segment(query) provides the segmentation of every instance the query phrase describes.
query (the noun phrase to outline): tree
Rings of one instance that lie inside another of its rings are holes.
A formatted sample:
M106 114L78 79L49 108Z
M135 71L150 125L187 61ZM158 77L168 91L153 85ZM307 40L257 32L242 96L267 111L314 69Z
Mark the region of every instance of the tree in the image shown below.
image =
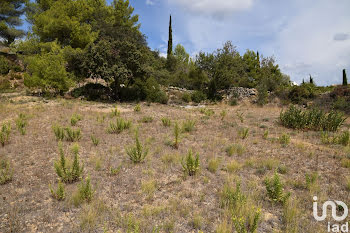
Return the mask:
M310 84L314 84L314 81L310 73L309 78L310 76L309 82Z
M172 36L172 19L170 14L169 27L169 37L168 44L167 57L170 57L172 54L173 43Z
M343 81L342 85L345 86L347 86L348 85L346 71L347 70L343 69Z
M2 38L7 44L11 44L15 39L24 36L24 31L16 28L17 27L22 25L22 21L20 17L24 12L25 10L25 5L27 1L28 0L3 0L1 1L0 2L0 38Z
M93 31L93 26L95 23L96 19L94 19L95 13L101 6L95 3L97 1L78 0L74 1L70 0L48 0L46 1L38 1L34 4L30 4L28 15L29 22L33 22L33 31L35 35L39 37L41 42L51 42L57 40L61 46L70 46L74 48L84 48L98 37L98 31Z

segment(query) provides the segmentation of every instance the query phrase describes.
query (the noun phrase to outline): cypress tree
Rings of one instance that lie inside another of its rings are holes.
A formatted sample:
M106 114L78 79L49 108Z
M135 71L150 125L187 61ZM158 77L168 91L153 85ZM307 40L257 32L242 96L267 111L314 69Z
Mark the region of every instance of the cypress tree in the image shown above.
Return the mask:
M258 50L257 52L257 60L258 66L260 69L260 56Z
M168 48L167 53L168 59L172 54L173 43L172 38L172 19L170 14L169 29L169 33Z
M314 83L313 79L311 75L309 75L310 77L310 82L309 80L310 84L314 84Z
M347 70L343 69L343 86L347 86L348 84L347 80L346 71Z

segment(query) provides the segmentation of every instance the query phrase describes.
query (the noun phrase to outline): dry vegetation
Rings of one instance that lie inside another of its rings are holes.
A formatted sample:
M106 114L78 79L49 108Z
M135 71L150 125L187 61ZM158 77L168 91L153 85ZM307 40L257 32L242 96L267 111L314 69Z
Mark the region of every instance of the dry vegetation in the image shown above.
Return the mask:
M241 227L253 227L257 220L257 232L323 232L327 230L325 223L317 223L312 216L312 196L317 195L319 200L334 199L350 203L349 191L350 187L350 147L339 144L322 144L321 132L286 129L278 123L281 108L271 105L262 108L246 103L235 106L223 104L208 106L204 109L154 104L118 104L117 111L114 105L63 99L49 100L12 95L0 96L0 124L10 122L12 127L8 141L0 150L0 159L12 177L0 185L0 232L196 232L232 232ZM65 183L60 181L53 164L60 159L59 145L60 143L67 158L67 166L73 166L72 145L79 144L79 163L83 167L81 180ZM80 138L58 142L52 128L56 125L81 131ZM116 123L118 118L130 121L130 126L108 134L111 122ZM199 166L197 171L195 160L191 165L192 172L183 172L187 167L189 150L193 152L193 160L199 154ZM16 121L21 113L26 122L16 129ZM282 189L273 185L277 175ZM130 154L134 154L140 161L132 162ZM348 130L348 120L340 130ZM174 146L175 130L179 136ZM265 187L269 182L269 193ZM135 143L135 131L138 139Z

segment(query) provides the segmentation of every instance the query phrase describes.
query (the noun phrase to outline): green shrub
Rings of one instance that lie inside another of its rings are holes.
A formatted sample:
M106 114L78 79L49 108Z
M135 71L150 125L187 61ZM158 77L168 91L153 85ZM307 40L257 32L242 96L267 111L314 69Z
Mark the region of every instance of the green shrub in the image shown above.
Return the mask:
M78 129L75 130L69 127L66 127L65 130L65 136L64 136L66 140L72 142L76 142L80 140L81 138L81 131L82 130Z
M141 106L142 105L138 104L134 107L134 112L140 112L141 110Z
M122 118L117 118L116 122L110 122L109 126L107 130L108 133L113 134L118 134L125 130L130 128L131 126L131 121L129 120L125 120Z
M237 111L236 114L242 124L244 121L244 117L243 113L241 113Z
M199 160L199 156L198 152L194 158L192 150L189 150L187 155L184 160L184 158L183 158L181 163L184 171L187 175L192 176L194 176L197 172L199 169L200 164Z
M337 138L337 143L342 145L345 146L349 145L350 141L350 132L348 131L343 132L341 135L340 134Z
M235 217L232 218L234 225L235 228L238 233L255 233L257 230L258 226L261 216L261 211L260 209L256 209L252 211L255 211L253 216L248 216L247 219L244 217L239 218Z
M0 158L0 185L2 185L7 183L11 181L13 177L13 170L10 163L7 159L3 158Z
M234 97L231 97L229 100L229 104L230 106L234 106L238 105L238 98Z
M187 103L191 102L191 95L188 93L184 93L182 96L182 100Z
M71 126L75 126L78 122L82 120L82 119L81 115L77 114L73 114L70 120L71 124Z
M247 128L240 128L238 132L239 137L243 139L246 139L248 137L249 129Z
M259 85L257 88L258 93L257 104L261 106L262 106L268 103L268 92L267 88L263 85Z
M148 149L144 148L140 142L139 139L138 135L138 131L136 131L135 140L135 146L132 146L128 148L126 148L126 152L132 162L137 163L143 162L144 160L148 154Z
M162 123L164 127L170 127L171 123L171 120L169 118L165 117L164 117L162 118L161 119Z
M100 141L96 136L92 135L90 137L92 142L94 146L98 146L98 145Z
M327 132L323 131L322 133L321 131L321 141L322 143L327 145L330 144L339 144L345 146L349 145L350 141L350 133L349 131L345 131L338 135L330 136L331 135Z
M52 127L57 141L61 141L64 140L65 136L65 132L64 128L58 125L55 125Z
M285 133L283 134L279 137L279 140L280 144L284 145L282 146L287 146L290 142L290 135L289 135Z
M94 193L94 191L93 191L90 179L90 177L88 177L84 180L86 181L82 180L78 187L79 194L80 200L85 201L89 203L92 201Z
M180 128L177 122L175 122L174 129L174 140L173 147L177 149L178 149L180 136Z
M10 70L10 66L9 62L4 56L0 56L0 75L4 75L8 74L8 73Z
M0 143L2 146L3 147L9 142L9 138L11 131L11 127L10 123L3 123L1 127L0 134Z
M283 189L283 185L280 180L280 178L277 172L275 172L274 176L271 178L266 178L265 180L265 184L268 196L269 196L269 198L275 202L278 202L285 203L285 201L289 198L290 194L291 193L284 193Z
M347 113L349 113L350 111L350 107L349 103L350 99L349 97L345 98L347 97L337 97L336 101L333 104L333 108L336 110L343 111Z
M194 130L195 126L195 121L193 120L187 120L183 122L182 127L183 132L192 132Z
M26 87L32 88L36 88L41 89L42 93L62 94L69 89L73 82L71 76L72 75L65 70L66 62L62 53L58 53L50 52L51 53L41 54L30 56L25 59L25 63L27 64L27 72L24 76L24 83Z
M27 118L25 114L22 113L21 112L16 120L16 124L17 128L22 135L25 135L26 131L27 122Z
M81 176L83 171L83 166L80 165L78 154L79 154L79 147L76 143L75 145L73 145L71 149L74 156L73 162L72 162L65 157L62 145L59 145L59 150L60 156L59 160L55 161L54 166L57 175L58 175L62 182L67 183L72 183L80 179Z
M344 122L346 118L345 118L343 114L338 112L332 111L328 113L325 113L321 110L316 109L308 110L303 110L296 107L292 105L289 109L284 112L282 111L280 114L280 121L282 125L288 128L299 129L306 129L319 131L323 130L324 131L337 131Z
M191 94L191 98L193 102L198 103L200 103L208 98L207 97L202 91L197 91L199 90L195 91Z
M5 91L11 88L11 84L9 80L5 77L0 76L0 91Z
M144 116L141 120L141 122L146 123L151 123L153 120L154 119L150 116Z
M317 95L317 87L313 84L309 83L305 83L299 86L295 86L291 87L288 94L288 98L292 103L297 104L301 104L307 101L308 100L315 98Z
M116 105L114 109L112 109L111 113L111 117L119 117L120 115L120 111L119 111L117 106Z
M65 188L62 182L60 181L59 181L57 189L55 191L51 186L50 184L49 187L51 194L53 198L60 201L65 199Z
M306 188L311 191L314 186L315 186L318 179L318 175L317 172L313 172L315 173L307 174L305 176Z

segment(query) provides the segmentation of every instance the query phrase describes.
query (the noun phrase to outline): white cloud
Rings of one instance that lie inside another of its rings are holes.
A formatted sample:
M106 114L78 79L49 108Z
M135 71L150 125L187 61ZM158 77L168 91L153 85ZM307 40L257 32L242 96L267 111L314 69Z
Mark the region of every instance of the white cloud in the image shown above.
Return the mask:
M233 12L248 9L253 6L253 0L169 0L169 2L175 4L184 9L192 12L195 13L210 15L221 17L229 14Z
M156 3L152 0L146 0L146 5L154 5Z

